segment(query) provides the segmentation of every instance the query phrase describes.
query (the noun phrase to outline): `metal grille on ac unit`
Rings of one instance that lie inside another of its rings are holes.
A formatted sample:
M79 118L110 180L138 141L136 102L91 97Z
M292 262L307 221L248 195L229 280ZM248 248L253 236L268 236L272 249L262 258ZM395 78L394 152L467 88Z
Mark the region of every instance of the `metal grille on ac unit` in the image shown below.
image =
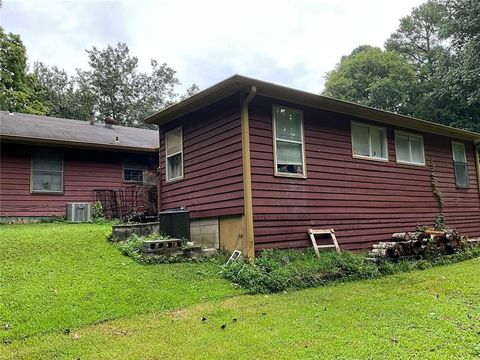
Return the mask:
M92 203L66 203L66 217L67 221L72 222L84 222L91 221L92 217Z

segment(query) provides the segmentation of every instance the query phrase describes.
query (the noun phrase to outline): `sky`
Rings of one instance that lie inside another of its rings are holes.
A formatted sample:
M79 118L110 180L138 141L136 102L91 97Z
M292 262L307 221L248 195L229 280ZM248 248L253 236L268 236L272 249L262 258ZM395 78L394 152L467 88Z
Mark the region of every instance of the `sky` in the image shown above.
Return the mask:
M139 0L122 1L118 0L47 0L0 0L0 25L6 30L20 35L26 47L29 63L39 60L48 65L56 65L73 75L76 68L88 69L86 50L94 46L100 48L126 41L132 55L138 56L141 70L147 72L152 58L175 69L184 89L195 83L203 89L234 74L239 74L315 93L322 92L325 80L325 73L333 69L343 55L349 54L355 47L365 44L382 47L385 41L398 26L400 18L409 14L413 8L426 0L306 0L288 1L252 0L233 1Z

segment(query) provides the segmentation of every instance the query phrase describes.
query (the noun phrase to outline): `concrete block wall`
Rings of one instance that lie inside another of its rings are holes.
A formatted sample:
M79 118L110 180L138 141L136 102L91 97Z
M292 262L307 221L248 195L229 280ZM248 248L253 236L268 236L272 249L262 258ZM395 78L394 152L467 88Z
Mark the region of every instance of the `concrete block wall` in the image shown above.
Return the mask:
M160 228L158 222L152 222L150 223L127 224L125 225L116 225L112 226L112 241L116 242L117 241L124 241L128 239L133 233L140 236L147 236L153 233L159 233Z
M220 245L219 242L219 222L217 217L213 218L197 219L192 219L190 222L190 226L191 240L194 244L199 245L205 248L213 248L218 249Z

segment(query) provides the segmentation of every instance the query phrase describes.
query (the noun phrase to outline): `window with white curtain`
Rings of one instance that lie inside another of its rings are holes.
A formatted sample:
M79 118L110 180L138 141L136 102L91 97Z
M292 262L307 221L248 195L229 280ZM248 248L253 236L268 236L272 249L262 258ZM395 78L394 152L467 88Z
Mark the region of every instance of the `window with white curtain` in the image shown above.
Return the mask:
M452 141L452 151L454 166L454 170L456 186L458 188L469 188L468 175L468 170L466 156L465 145L464 143Z
M178 180L183 178L183 139L182 128L180 127L165 133L166 153L166 180L169 181Z
M395 137L396 159L398 163L402 163L420 165L425 165L424 147L423 136L400 131L395 131Z
M32 192L63 192L63 157L61 153L48 150L35 150L32 155Z
M354 157L388 161L386 128L356 122L352 122L351 127L352 149Z
M303 129L303 115L301 110L292 109L283 106L275 105L273 108L273 120L275 155L275 175L281 175L303 177L305 176L305 155Z

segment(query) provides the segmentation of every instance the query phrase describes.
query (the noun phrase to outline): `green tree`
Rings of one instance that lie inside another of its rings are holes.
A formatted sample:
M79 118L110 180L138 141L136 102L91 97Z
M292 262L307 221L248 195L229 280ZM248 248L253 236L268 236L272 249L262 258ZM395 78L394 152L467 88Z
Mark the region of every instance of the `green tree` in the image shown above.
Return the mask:
M102 116L112 115L119 124L129 126L145 126L142 121L145 117L167 105L169 101L176 98L175 87L180 83L175 76L175 71L165 64L159 65L156 60L151 60L151 74L138 72L138 58L130 55L128 46L124 43L118 43L116 47L109 46L105 49L100 50L95 47L87 51L90 69L86 71L77 70L77 82L79 87L87 93L89 91L96 101L96 105Z
M335 69L327 73L325 87L323 94L345 100L356 102L360 104L394 112L409 114L409 107L412 91L416 87L415 72L414 67L406 62L400 55L394 52L383 51L379 48L363 45L353 50L351 54L343 57Z
M187 88L186 92L180 98L180 100L183 100L194 95L200 91L200 89L196 83L194 83L188 88Z
M396 32L392 34L385 44L387 50L397 52L416 68L416 73L419 83L414 94L412 94L410 107L411 115L449 125L474 130L480 130L480 86L480 48L479 44L480 24L480 2L472 0L430 0L412 10L411 14L401 19L399 27Z
M33 74L43 88L44 101L48 106L48 111L47 115L56 117L60 117L72 119L86 119L94 109L95 105L95 99L91 91L78 86L75 78L70 76L63 70L58 68L57 66L49 67L40 62L34 62Z
M431 80L435 72L435 68L438 61L449 52L445 49L445 39L440 35L444 26L446 15L446 5L430 0L425 3L413 9L410 15L400 19L400 23L398 28L385 43L386 50L391 51L395 51L405 57L408 61L416 66L418 81L427 81Z
M37 114L45 114L48 110L47 105L42 102L42 89L36 80L35 76L27 73L27 66L26 49L21 40L19 35L10 33L6 33L2 27L0 27L0 110Z
M415 67L418 84L411 95L410 110L410 115L421 118L445 123L447 117L451 116L451 112L445 109L444 101L440 100L434 90L442 85L439 76L439 70L444 67L446 63L450 61L450 53L446 45L446 41L442 34L447 14L446 6L436 1L430 0L418 7L413 8L411 14L400 19L400 23L398 28L385 43L385 48L389 51L397 52Z
M480 2L472 0L447 0L443 1L448 13L442 35L449 40L452 55L448 62L444 63L437 75L442 86L436 87L435 92L436 97L445 104L445 110L449 112L451 125L473 130L480 131Z

